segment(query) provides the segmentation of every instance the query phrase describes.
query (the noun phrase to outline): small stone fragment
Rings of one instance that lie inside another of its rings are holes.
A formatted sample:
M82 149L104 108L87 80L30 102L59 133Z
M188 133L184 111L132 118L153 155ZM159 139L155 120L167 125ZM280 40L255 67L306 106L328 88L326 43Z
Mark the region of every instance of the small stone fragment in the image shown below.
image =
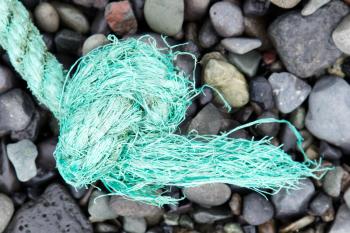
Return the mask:
M56 34L54 39L57 51L60 52L70 54L78 55L80 52L83 43L85 39L82 35L74 31L66 29L64 29L56 33Z
M313 215L320 216L324 215L329 209L333 209L333 207L332 198L328 196L323 193L319 193L312 201L310 204L310 209Z
M323 185L323 189L326 193L332 197L339 197L341 190L341 182L344 174L344 170L342 167L338 166L336 168L328 172L327 173L324 178Z
M239 54L229 53L228 58L229 62L235 66L241 71L249 77L254 77L256 74L261 60L261 56L259 52L253 50L253 51L241 55Z
M249 89L249 93L251 101L258 104L264 110L268 110L274 107L274 101L272 89L271 85L265 77L259 76L260 77L253 78L250 82Z
M125 1L112 2L107 5L105 9L105 18L108 24L112 31L119 35L129 35L134 34L137 30L138 25L137 21L133 12L132 6L128 0L123 0Z
M227 219L232 217L232 214L228 211L226 209L216 208L205 209L203 208L198 208L200 209L196 209L193 213L193 218L197 224L211 224L215 222L216 221Z
M291 113L290 120L291 122L296 128L300 130L304 128L305 124L305 117L306 113L305 108L301 107L299 107Z
M25 139L16 143L10 144L7 145L7 151L9 159L13 165L15 169L16 173L17 176L20 181L25 182L36 176L37 172L36 163L35 165L35 160L38 154L38 152L36 146L29 140Z
M46 32L52 33L58 31L60 19L58 13L54 7L49 3L45 2L41 2L35 9L35 13L34 13L36 21L37 24L40 29Z
M16 77L15 77L13 72L10 69L3 65L0 65L0 94L4 93L9 90L15 87L17 82Z
M295 7L301 0L270 0L272 3L279 7L287 9Z
M263 196L256 193L252 193L244 197L243 208L243 218L251 225L259 225L264 223L268 221L272 218L274 214L274 210L272 204L264 197Z
M0 193L0 231L1 233L5 230L11 219L15 210L14 207L14 205L12 201L9 197L4 194Z
M268 10L270 5L270 1L268 0L245 0L243 6L244 15L247 16L261 16L265 15Z
M123 228L126 232L131 233L145 233L147 228L147 224L144 218L142 217L123 217Z
M106 44L109 43L105 35L101 34L94 34L87 38L84 43L82 49L82 55L85 55L92 50L98 47Z
M350 53L350 16L346 16L338 25L333 32L332 37L334 42L338 49L345 53L349 55Z
M238 223L226 223L223 228L224 233L244 233L244 232L241 227Z
M189 21L195 21L200 19L204 16L207 11L208 7L210 3L210 0L186 0L185 3L185 19Z
M123 198L122 196L112 196L110 201L110 205L111 207L117 215L123 216L134 217L145 217L158 215L164 211L160 208L156 206L146 204Z
M309 0L309 1L304 7L301 12L301 13L303 16L307 16L312 14L324 5L331 1L332 0Z
M110 196L106 196L104 192L98 190L94 190L96 191L93 191L89 199L88 210L90 216L89 220L92 222L103 222L103 221L117 218L118 215L110 208L109 204Z
M245 54L255 49L260 47L262 44L260 40L259 39L249 38L228 38L221 40L221 46L222 44L224 48L233 53L240 54Z
M208 19L207 19L202 26L199 32L198 38L200 45L204 48L208 48L214 45L219 42L219 37L214 29L210 20Z
M296 232L305 227L311 224L315 221L315 217L313 216L306 216L288 225L280 230L280 233L283 233Z

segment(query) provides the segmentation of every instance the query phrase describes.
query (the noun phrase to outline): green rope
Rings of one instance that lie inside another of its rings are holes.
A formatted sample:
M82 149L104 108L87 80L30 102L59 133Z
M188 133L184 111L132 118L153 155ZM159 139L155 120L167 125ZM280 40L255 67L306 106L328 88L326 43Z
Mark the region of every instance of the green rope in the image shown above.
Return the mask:
M287 120L263 119L241 126L221 135L198 135L195 131L186 136L174 134L184 120L186 109L202 90L195 88L195 83L191 81L172 64L178 53L174 53L169 45L165 51L158 48L154 39L148 35L138 39L117 40L114 36L110 36L111 43L96 49L80 59L71 69L64 81L62 68L52 56L47 53L38 32L30 22L22 5L15 0L6 0L0 7L0 43L8 52L14 67L22 75L37 98L54 112L60 123L60 137L55 153L58 169L66 182L76 187L82 187L100 180L112 194L122 195L132 199L156 205L175 204L178 200L164 194L170 186L188 187L213 182L222 182L248 188L263 193L276 193L282 188L297 188L299 180L308 177L320 178L329 168L320 167L321 162L311 161L305 157L305 161L301 163L293 161L282 149L271 144L271 138L264 138L259 141L229 138L229 134L240 129L263 123L286 123L296 135L298 145L304 155L301 145L302 137ZM26 28L30 28L32 36L24 36ZM50 57L50 64L44 63L43 57ZM31 46L26 45L26 38L30 38L28 42Z

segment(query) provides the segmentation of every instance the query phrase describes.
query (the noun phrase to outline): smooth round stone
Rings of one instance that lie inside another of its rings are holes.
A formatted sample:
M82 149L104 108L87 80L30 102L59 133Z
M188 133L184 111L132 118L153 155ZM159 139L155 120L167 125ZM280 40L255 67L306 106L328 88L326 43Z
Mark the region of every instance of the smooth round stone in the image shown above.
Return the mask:
M181 30L184 19L184 0L176 0L178 1L170 0L146 0L144 7L144 14L146 21L150 28L159 33L168 35L173 36L177 34Z
M59 21L60 19L58 13L54 7L49 3L45 2L41 2L35 9L34 16L35 14L36 23L41 30L52 33L57 31L59 27Z
M254 77L256 74L261 60L261 56L259 52L253 50L253 51L243 54L239 54L229 53L228 58L229 62L236 66L237 68L249 77Z
M204 184L199 186L191 187L187 187L182 190L184 194L189 200L201 205L206 206L218 206L223 204L228 201L231 195L231 191L230 187L225 184L221 183L211 183L207 184Z
M112 196L110 201L110 205L112 209L113 209L115 213L121 216L138 217L139 217L160 216L158 215L164 211L160 208L156 206L150 205L144 203L138 202L132 200L126 199L121 196Z
M212 224L216 221L224 220L225 219L232 218L232 213L229 211L225 209L221 208L198 208L193 211L192 215L195 222L201 224Z
M295 7L301 0L270 0L273 4L281 8L283 8L287 9Z
M83 45L82 50L82 54L85 55L92 50L98 47L106 44L109 43L105 35L101 34L94 34L96 35L92 35L86 39Z
M323 189L329 196L337 198L338 197L339 197L341 190L341 184L343 176L345 172L343 168L339 166L336 167L336 168L330 171L325 175L323 183Z
M210 0L186 0L185 3L185 19L188 21L195 21L201 19L205 14L210 3Z
M80 50L85 38L80 33L70 30L66 29L62 29L64 30L61 30L57 33L56 34L54 39L57 51L60 52L68 54L72 54L76 55L80 53Z
M274 214L274 210L272 204L264 197L263 196L256 193L252 193L244 197L243 206L243 218L251 225L259 225L264 223L268 221L272 218Z
M83 34L88 32L90 28L89 23L87 19L83 13L78 9L72 5L58 2L54 2L53 5L56 9L63 23L64 24L71 29L75 31Z
M310 204L310 209L313 215L321 216L325 214L329 209L333 208L332 198L328 196L323 193L319 193L312 201Z
M243 17L242 11L239 7L232 3L227 1L221 1L212 5L209 12L210 18L213 25L217 33L221 36L226 37L237 36L242 34L244 30Z
M221 44L224 48L233 53L240 54L245 54L255 49L260 47L262 44L260 40L259 39L249 38L227 38L222 40L221 39Z
M309 0L309 1L304 7L301 12L301 13L303 16L307 16L313 14L313 13L324 5L331 1L332 0Z
M210 20L208 19L207 19L202 26L199 32L198 39L200 46L204 48L209 48L219 42L219 37L216 32Z
M2 232L5 230L11 219L15 209L14 210L14 205L12 201L9 197L4 194L0 193L0 232Z
M350 53L350 15L347 15L336 28L333 32L332 37L334 42L338 49L345 53L349 55Z

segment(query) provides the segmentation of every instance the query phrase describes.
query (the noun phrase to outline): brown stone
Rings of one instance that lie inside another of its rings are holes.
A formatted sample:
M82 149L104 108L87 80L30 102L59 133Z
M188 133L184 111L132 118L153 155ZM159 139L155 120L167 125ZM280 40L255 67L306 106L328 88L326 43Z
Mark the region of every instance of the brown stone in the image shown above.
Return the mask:
M112 31L119 35L129 35L134 34L137 30L137 25L138 27L137 21L133 12L132 7L129 1L125 0L126 1L114 2L110 3L106 6L105 11L105 18L108 24Z

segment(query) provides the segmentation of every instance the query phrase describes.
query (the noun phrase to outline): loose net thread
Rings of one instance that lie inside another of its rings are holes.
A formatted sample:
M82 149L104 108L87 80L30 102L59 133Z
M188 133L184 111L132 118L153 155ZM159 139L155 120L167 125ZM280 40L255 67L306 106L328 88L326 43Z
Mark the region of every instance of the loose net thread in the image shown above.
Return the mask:
M259 120L237 128L221 135L198 135L195 131L186 136L174 134L184 119L186 110L193 99L202 91L195 88L195 84L191 81L172 64L177 55L170 46L165 52L157 47L155 40L151 37L146 36L139 39L130 39L118 41L115 37L110 37L112 43L94 50L78 61L69 73L61 97L60 112L60 138L55 154L59 171L66 181L77 188L100 180L112 194L120 195L154 205L174 204L179 200L163 194L169 186L189 187L207 183L222 182L252 189L262 193L274 193L283 188L296 188L299 180L308 177L320 178L328 168L320 166L321 161L314 162L306 158L303 163L296 162L280 148L271 144L271 138L264 138L259 141L229 138L228 135L235 131L255 124L276 122L288 124L297 137L299 146L304 153L301 147L302 137L288 121L272 119Z

